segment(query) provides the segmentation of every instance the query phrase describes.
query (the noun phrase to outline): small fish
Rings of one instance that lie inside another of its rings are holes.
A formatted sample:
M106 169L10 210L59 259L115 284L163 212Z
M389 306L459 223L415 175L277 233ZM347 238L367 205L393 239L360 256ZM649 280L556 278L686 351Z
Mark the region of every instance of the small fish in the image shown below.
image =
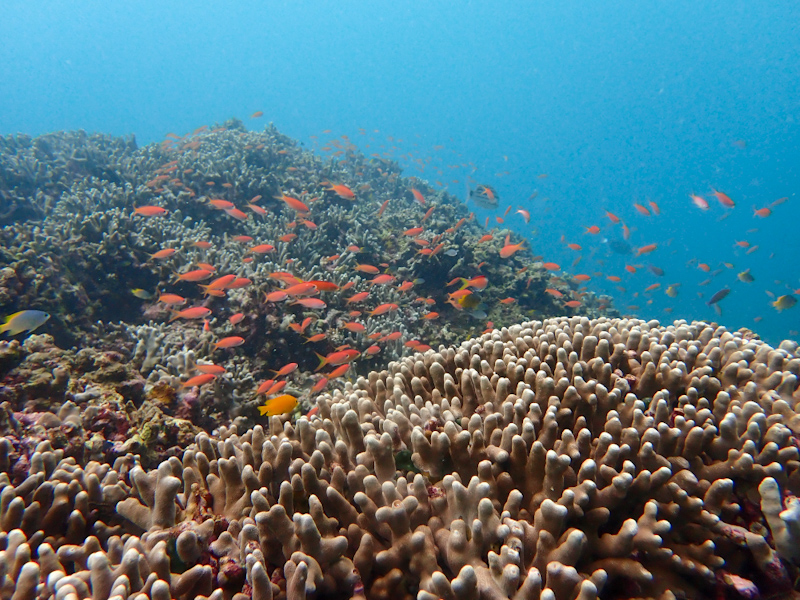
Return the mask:
M594 225L593 226L587 227L585 228L585 232L591 234L597 234L600 232L600 228L598 226Z
M211 310L205 307L200 306L196 306L178 311L172 311L174 315L170 318L170 322L180 318L181 319L196 319L203 318L211 314Z
M702 210L708 210L709 206L708 202L702 197L694 194L690 194L690 197L694 205Z
M730 288L724 288L712 295L712 296L706 304L710 306L716 304L726 297L731 291Z
M797 304L797 297L791 294L787 294L778 297L775 301L771 303L773 307L780 311L791 308Z
M163 215L169 211L161 207L157 206L142 206L140 207L134 207L134 212L142 216L149 217Z
M369 281L370 285L385 285L391 283L396 279L393 275L384 274L378 275Z
M153 294L143 289L137 288L131 290L131 293L136 297L143 300L150 300L154 297Z
M164 248L150 255L150 260L159 260L167 258L173 255L177 251L173 248Z
M556 263L550 262L546 262L542 264L543 268L549 271L557 271L561 269L560 265Z
M386 303L380 305L370 312L370 316L374 316L386 314L386 313L398 310L399 306L393 303Z
M620 222L620 218L616 215L608 211L605 211L606 216L611 220L612 224L617 224Z
M298 406L298 398L288 394L284 394L268 400L262 405L257 408L261 416L267 416L269 417L281 415L292 412Z
M298 367L298 363L288 363L281 368L277 371L275 371L276 375L276 378L288 375L296 371Z
M265 301L268 302L273 302L273 303L282 301L288 298L288 294L282 290L277 290L270 293L266 294Z
M251 118L259 118L263 116L263 111L255 111L251 116Z
M366 300L369 296L369 292L359 292L350 297L345 300L347 304L359 302Z
M351 200L356 200L355 194L350 188L344 185L332 185L326 190L335 192L340 198Z
M645 207L637 203L634 203L633 205L639 213L645 216L651 216L651 214L649 210Z
M713 189L712 188L712 193L723 206L727 208L733 208L735 205L734 201L726 194Z
M425 205L426 201L422 193L416 189L415 188L411 188L411 192L414 197L421 205Z
M24 331L31 332L41 326L50 318L50 314L46 312L37 310L23 310L10 315L5 318L5 323L0 326L0 333L8 333L11 337Z
M300 305L306 308L313 309L323 309L327 307L327 304L323 300L316 298L299 298L290 304L295 305Z
M176 294L163 294L159 296L158 301L168 305L180 305L186 303L186 299L183 297Z
M637 249L636 254L637 256L650 253L656 250L657 248L657 244L648 244Z
M181 384L181 387L184 388L198 387L209 383L216 379L217 374L213 373L203 373L203 374L195 376L189 379L185 382Z
M272 251L276 248L270 244L260 244L250 248L247 253L264 254Z
M756 216L764 218L770 216L772 213L771 209L768 207L758 209L754 208L754 216Z
M220 340L214 344L214 349L223 349L236 347L241 345L245 343L245 339L239 336L231 336L220 339Z
M754 281L754 278L750 272L750 268L737 274L737 278L741 281L746 283L750 283Z
M531 215L530 217L530 212L524 209L518 209L515 214L520 214L523 218L527 225L530 221Z
M301 213L308 213L310 210L308 206L299 200L295 198L287 196L283 194L277 197L285 202L289 208Z
M575 251L580 251L582 250L582 246L578 244L574 243L570 243L566 245L568 246L567 247Z
M196 282L204 280L212 276L213 272L207 269L199 269L180 274L175 272L176 280L192 282Z
M675 298L676 297L678 293L677 284L675 284L668 286L665 290L665 294L671 298Z
M510 244L510 235L507 235L505 241L503 248L499 252L501 258L507 258L511 256L524 247L524 241L516 244Z

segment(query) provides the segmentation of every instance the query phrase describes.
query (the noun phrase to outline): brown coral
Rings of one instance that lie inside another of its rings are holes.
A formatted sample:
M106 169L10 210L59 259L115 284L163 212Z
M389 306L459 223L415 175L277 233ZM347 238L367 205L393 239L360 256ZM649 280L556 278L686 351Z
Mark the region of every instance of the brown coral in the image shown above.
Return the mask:
M43 442L31 458L28 478L14 486L4 474L0 486L2 597L241 598L420 598L541 599L738 597L737 593L790 594L796 573L797 501L782 499L782 492L800 493L798 450L794 439L800 358L789 348L778 348L702 323L663 326L636 320L596 320L576 317L523 324L448 348L401 360L345 389L317 398L318 416L293 422L278 418L241 434L223 427L214 438L202 433L183 453L146 472L135 455L122 456L113 466L92 462L82 466ZM9 472L9 442L0 441L0 469Z

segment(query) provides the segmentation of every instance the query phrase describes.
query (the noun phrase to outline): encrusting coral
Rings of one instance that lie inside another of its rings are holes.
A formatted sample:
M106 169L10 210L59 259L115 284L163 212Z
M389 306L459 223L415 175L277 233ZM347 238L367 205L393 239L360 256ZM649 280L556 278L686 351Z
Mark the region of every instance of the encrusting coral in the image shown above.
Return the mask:
M16 447L0 438L0 598L127 599L364 598L589 600L593 598L717 598L794 597L800 539L798 420L800 357L794 344L774 348L745 334L704 323L677 322L669 326L636 320L565 317L494 330L455 347L417 353L316 399L317 414L295 420L280 416L244 432L223 426L212 436L202 432L182 453L147 471L133 452L117 458L113 465L67 457L44 439L23 469L15 468Z

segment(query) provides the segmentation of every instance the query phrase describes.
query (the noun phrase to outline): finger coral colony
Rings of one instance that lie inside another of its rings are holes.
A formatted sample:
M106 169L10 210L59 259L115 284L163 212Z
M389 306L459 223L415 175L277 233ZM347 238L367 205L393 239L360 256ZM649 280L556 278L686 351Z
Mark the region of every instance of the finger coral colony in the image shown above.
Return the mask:
M792 342L773 348L746 330L732 332L717 324L678 321L670 325L618 317L608 299L587 293L570 275L554 276L524 245L501 259L510 232L488 236L457 199L400 176L397 164L364 157L349 146L332 161L316 157L273 129L250 133L235 122L141 149L131 140L75 133L1 138L0 302L6 314L31 309L51 315L41 329L0 343L0 599L316 599L589 600L596 598L794 598L800 563L799 351Z

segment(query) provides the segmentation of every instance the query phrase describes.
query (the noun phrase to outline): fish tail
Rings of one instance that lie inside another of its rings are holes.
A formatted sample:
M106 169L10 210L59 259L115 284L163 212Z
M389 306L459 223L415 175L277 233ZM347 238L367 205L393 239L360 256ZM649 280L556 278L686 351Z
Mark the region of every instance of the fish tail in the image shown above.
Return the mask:
M316 356L319 358L320 362L319 366L315 369L315 372L318 371L324 367L327 363L327 358L315 352Z
M5 324L0 325L0 334L7 332L11 327L10 321L8 318Z
M179 318L179 311L171 310L172 316L169 320L170 323L175 320Z

